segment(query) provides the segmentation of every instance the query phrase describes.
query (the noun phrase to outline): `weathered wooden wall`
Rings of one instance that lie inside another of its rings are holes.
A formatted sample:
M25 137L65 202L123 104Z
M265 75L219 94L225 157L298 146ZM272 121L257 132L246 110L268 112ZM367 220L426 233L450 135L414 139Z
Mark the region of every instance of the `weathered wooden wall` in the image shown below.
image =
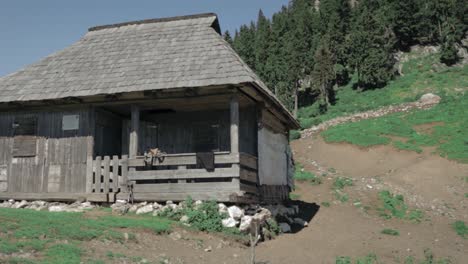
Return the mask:
M214 139L217 143L218 147L217 151L230 151L230 135L229 130L230 122L228 110L217 110L215 111L183 112L167 113L142 113L139 132L138 148L139 155L150 148L159 148L160 150L169 154L184 153L191 153L196 152L196 148L194 138L200 126L218 126L218 138ZM256 111L254 107L240 109L240 151L251 154L256 156L257 148L257 135ZM124 120L122 128L122 154L128 154L128 143L130 131L130 120Z
M0 113L0 191L5 191L9 193L44 193L51 192L58 193L75 192L85 192L86 176L86 164L87 156L92 154L93 142L91 137L94 125L92 112L88 109L72 111L46 111L34 112ZM13 124L16 117L37 116L37 126L36 135L30 137L36 142L35 155L17 157L13 156L13 146L15 141ZM62 130L62 115L79 115L79 128L75 130Z

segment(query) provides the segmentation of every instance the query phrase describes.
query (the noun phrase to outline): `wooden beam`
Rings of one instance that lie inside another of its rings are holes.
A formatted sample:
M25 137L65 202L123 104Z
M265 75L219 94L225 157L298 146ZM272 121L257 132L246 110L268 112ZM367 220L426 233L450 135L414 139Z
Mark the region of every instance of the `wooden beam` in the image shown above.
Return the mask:
M190 179L213 178L230 178L239 177L240 172L238 167L234 167L232 168L216 168L214 172L209 172L204 169L188 169L166 170L159 170L137 171L129 172L128 179L132 181L137 180L154 180L177 179Z
M170 154L164 155L161 160L157 159L153 159L153 166L175 166L192 165L196 165L196 153L184 153L182 154ZM215 151L215 164L226 164L239 163L239 155L232 155L228 152L216 153ZM129 160L129 167L138 167L145 166L144 157L140 156L136 156L138 158Z
M138 106L136 105L132 105L131 108L131 129L129 143L129 155L130 159L134 159L138 154L138 138L140 122L140 110Z
M239 153L239 102L238 97L239 96L235 95L231 97L230 106L230 147L231 153Z

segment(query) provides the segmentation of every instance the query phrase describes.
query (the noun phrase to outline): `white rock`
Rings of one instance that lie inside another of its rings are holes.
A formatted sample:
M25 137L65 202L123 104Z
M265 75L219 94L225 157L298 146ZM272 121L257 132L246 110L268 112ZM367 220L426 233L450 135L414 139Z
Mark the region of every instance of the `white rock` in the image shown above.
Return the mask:
M256 213L253 217L254 220L260 223L262 223L266 221L266 220L271 218L272 216L271 212L267 209L265 208L261 208L260 212Z
M65 206L59 205L52 205L54 206L50 206L48 209L49 212L62 212L66 211L66 210Z
M427 94L422 95L419 101L422 103L427 104L436 104L440 102L441 98L440 96L431 93L427 93Z
M153 205L152 205L155 210L158 210L162 208L163 206L160 204L156 202L154 202Z
M10 199L7 201L11 204L15 203L15 200L14 199Z
M16 202L12 207L12 208L16 208L18 209L27 207L30 204L27 201L23 200L20 202Z
M249 231L252 224L252 216L243 216L240 223L239 230L242 232Z
M237 220L241 219L244 214L243 210L240 208L236 206L230 206L228 209L228 213L230 217L231 218L235 218L233 219Z
M184 215L180 218L180 222L184 223L188 222L189 218L187 215Z
M167 202L166 200L166 205L174 204L173 203L173 201L169 200Z
M200 207L203 203L203 201L199 200L198 200L194 202L194 207L196 208Z
M223 219L222 221L222 225L225 227L232 228L230 227L235 227L237 224L238 223L235 219L231 218L226 218L228 219Z
M90 210L96 207L90 203L92 202L84 202L80 204L79 208L85 210Z
M227 214L228 212L227 206L225 204L221 203L219 203L218 206L218 212L221 214Z
M137 215L150 213L154 211L153 205L151 204L147 205L146 205L137 209L136 213Z
M114 203L127 204L127 201L125 200L116 200L116 202Z

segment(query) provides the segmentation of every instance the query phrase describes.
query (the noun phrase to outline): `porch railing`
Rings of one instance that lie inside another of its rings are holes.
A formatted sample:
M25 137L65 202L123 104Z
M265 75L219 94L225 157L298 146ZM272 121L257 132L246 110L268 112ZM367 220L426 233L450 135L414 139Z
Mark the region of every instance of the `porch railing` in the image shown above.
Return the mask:
M87 193L100 193L102 194L117 193L121 191L126 187L128 179L127 180L128 172L128 156L124 155L122 157L114 156L99 156L92 160L88 159L87 166L87 184L86 189Z
M184 199L189 195L197 197L205 193L220 193L224 194L244 192L258 196L257 175L257 157L244 153L232 154L228 152L217 152L214 156L215 167L213 171L208 171L203 168L196 168L196 153L172 154L166 154L160 159L153 159L152 164L146 164L143 156L138 156L134 159L130 159L125 155L121 157L115 156L97 157L93 160L88 160L87 173L87 192L103 194L128 193L127 185L131 183L133 193L147 195L143 197L180 197ZM207 195L211 199L217 197Z

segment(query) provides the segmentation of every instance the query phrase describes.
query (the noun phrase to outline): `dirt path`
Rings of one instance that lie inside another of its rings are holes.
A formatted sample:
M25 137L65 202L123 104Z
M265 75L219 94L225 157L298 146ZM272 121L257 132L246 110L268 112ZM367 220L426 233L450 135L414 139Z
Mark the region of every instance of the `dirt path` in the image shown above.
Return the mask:
M468 165L458 164L427 153L419 154L403 151L397 151L390 147L386 146L369 149L360 149L350 145L340 144L332 145L324 143L320 138L299 140L292 143L295 156L307 170L323 173L324 167L335 173L328 173L323 184L316 186L308 184L299 184L297 193L303 201L314 203L331 202L331 207L321 206L318 212L311 222L309 227L296 234L285 235L275 240L259 245L260 257L273 263L334 263L336 256L362 257L370 253L376 254L383 263L403 263L404 258L411 255L422 260L424 248L431 249L437 258L449 257L453 263L464 263L468 257L468 242L455 234L450 225L455 219L468 221L467 199L463 195L468 189L462 177L468 176ZM382 189L388 189L396 193L402 193L410 206L424 210L425 216L420 224L398 219L386 220L378 216L376 210L380 202L377 198L377 192ZM331 190L332 179L338 175L348 176L355 179L355 185L346 190L350 197L349 201L345 203L337 202ZM379 233L385 228L390 228L400 231L400 236L390 236ZM360 204L359 208L352 203Z
M468 165L445 160L426 151L421 154L396 150L388 146L375 147L370 149L361 149L347 144L327 144L319 138L297 140L292 143L296 159L308 170L323 176L323 183L315 186L305 183L298 184L297 194L303 202L311 205L315 203L321 206L306 228L294 234L285 234L271 241L261 243L257 248L257 260L261 263L281 264L286 263L335 263L336 256L362 257L372 253L377 255L380 263L403 263L406 256L413 256L418 260L422 260L425 249L430 249L437 259L448 258L454 263L465 263L468 258L468 241L455 234L450 225L455 220L468 221L467 199L464 195L468 189L463 177L468 176ZM135 239L122 243L103 241L93 241L87 244L89 259L98 258L110 263L248 263L249 249L243 245L218 236L184 230L176 228L173 234L156 236L145 232L135 233ZM412 208L418 208L424 211L424 217L421 223L414 223L407 220L392 219L388 220L379 217L376 209L382 204L377 197L378 190L388 189L395 193L401 193ZM343 203L336 200L332 190L332 181L339 176L346 176L354 179L355 185L344 189L349 196L349 200ZM400 231L399 237L380 234L385 227ZM330 207L323 206L322 202L330 202ZM117 253L112 256L109 252Z

